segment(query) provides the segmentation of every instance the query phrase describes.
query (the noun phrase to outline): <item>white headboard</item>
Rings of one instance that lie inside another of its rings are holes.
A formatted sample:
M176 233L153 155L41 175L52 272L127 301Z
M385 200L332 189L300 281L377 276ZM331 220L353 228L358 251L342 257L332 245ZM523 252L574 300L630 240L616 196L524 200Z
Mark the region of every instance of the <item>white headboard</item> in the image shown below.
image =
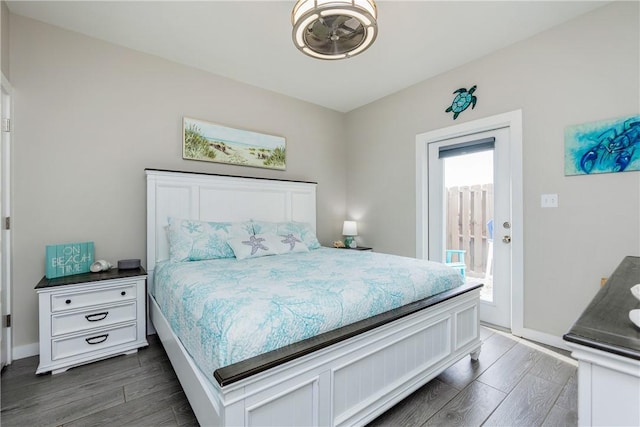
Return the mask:
M168 242L165 228L170 217L210 221L218 221L231 222L252 220L275 221L296 221L310 223L315 231L316 225L316 183L264 179L146 169L147 182L147 268L151 281L156 262L168 259Z

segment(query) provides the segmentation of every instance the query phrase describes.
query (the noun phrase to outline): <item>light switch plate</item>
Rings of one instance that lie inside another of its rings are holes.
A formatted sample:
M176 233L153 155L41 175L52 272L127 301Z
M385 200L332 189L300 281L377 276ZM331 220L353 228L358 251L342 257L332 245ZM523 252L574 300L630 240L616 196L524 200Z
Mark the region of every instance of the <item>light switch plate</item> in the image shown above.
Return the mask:
M554 208L558 207L558 195L556 194L542 194L541 197L541 207L544 208Z

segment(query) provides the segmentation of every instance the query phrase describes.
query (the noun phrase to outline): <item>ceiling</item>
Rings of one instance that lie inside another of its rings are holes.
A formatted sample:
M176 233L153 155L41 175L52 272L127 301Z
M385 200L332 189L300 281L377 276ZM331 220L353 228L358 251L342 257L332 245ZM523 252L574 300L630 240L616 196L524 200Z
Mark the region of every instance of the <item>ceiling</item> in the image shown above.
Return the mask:
M363 53L347 60L325 61L308 57L297 50L292 43L290 13L296 1L124 1L116 2L80 1L7 1L10 11L103 40L316 104L341 112L349 111L508 46L608 3L589 1L422 1L377 0L379 35L373 46Z

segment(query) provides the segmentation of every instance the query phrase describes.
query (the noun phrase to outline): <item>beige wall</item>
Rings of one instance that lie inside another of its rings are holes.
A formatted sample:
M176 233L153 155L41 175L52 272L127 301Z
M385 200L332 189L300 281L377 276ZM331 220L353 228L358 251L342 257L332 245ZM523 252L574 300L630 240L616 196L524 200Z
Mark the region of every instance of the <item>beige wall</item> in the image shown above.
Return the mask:
M338 237L348 202L348 216L359 218L360 243L373 245L377 251L411 256L415 254L415 136L423 132L522 108L524 124L525 327L559 336L566 331L597 290L600 276L608 276L625 254L640 254L640 177L638 172L580 177L563 177L563 138L564 126L639 112L638 3L615 3L523 42L345 115L14 15L10 19L11 81L15 89L13 284L14 346L27 346L37 342L37 304L33 288L44 272L44 246L50 243L95 240L97 256L105 259L145 258L145 167L318 181L318 234L324 245ZM185 115L214 121L222 124L287 136L287 172L283 172L181 160L181 118ZM455 122L445 111L455 88L478 84L476 109L464 112ZM540 210L540 193L559 193L560 208ZM3 21L3 71L6 40Z
M8 78L10 77L9 72L9 39L9 10L4 0L0 1L0 68L3 74Z
M518 109L523 110L524 240L524 327L559 337L567 331L599 288L600 278L610 274L625 255L640 255L640 172L571 177L565 177L563 170L563 135L565 126L638 113L640 109L640 47L639 2L620 2L597 10L537 36L347 114L348 159L347 188L348 215L359 220L360 240L378 251L415 256L415 137L420 133ZM476 109L463 112L454 123L451 114L443 111L451 103L453 90L478 84ZM540 196L544 193L559 193L559 209L540 209Z
M346 208L345 156L343 142L344 116L336 112L113 45L16 15L11 15L11 66L12 84L15 89L14 176L13 287L14 347L38 342L37 303L34 287L44 273L44 249L46 244L93 240L96 257L114 261L127 258L141 258L145 264L145 167L311 181L318 181L318 237L325 245L339 235ZM229 126L285 136L287 143L287 171L278 171L182 160L181 125L183 116L205 119Z

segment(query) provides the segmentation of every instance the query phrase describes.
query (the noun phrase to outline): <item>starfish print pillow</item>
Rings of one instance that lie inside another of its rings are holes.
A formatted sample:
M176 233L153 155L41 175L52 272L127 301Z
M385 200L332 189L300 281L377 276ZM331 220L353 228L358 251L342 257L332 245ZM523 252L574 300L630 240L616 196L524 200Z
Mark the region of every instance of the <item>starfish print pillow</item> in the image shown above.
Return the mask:
M278 254L282 254L298 252L307 252L310 250L305 243L296 234L290 233L286 233L275 236L276 249Z
M254 233L251 222L240 222L236 223L226 222L210 222L173 218L169 218L167 230L168 235L170 259L177 262L227 258L233 258L234 254L227 242L231 238Z
M242 259L259 257L278 254L276 247L278 245L277 236L268 234L252 235L247 234L246 236L242 237L233 238L228 241L229 246L232 248L236 258L240 260Z
M302 222L291 221L287 222L279 222L253 221L254 234L274 234L280 236L285 236L292 234L308 247L307 248L311 250L319 248L321 246L310 224Z

